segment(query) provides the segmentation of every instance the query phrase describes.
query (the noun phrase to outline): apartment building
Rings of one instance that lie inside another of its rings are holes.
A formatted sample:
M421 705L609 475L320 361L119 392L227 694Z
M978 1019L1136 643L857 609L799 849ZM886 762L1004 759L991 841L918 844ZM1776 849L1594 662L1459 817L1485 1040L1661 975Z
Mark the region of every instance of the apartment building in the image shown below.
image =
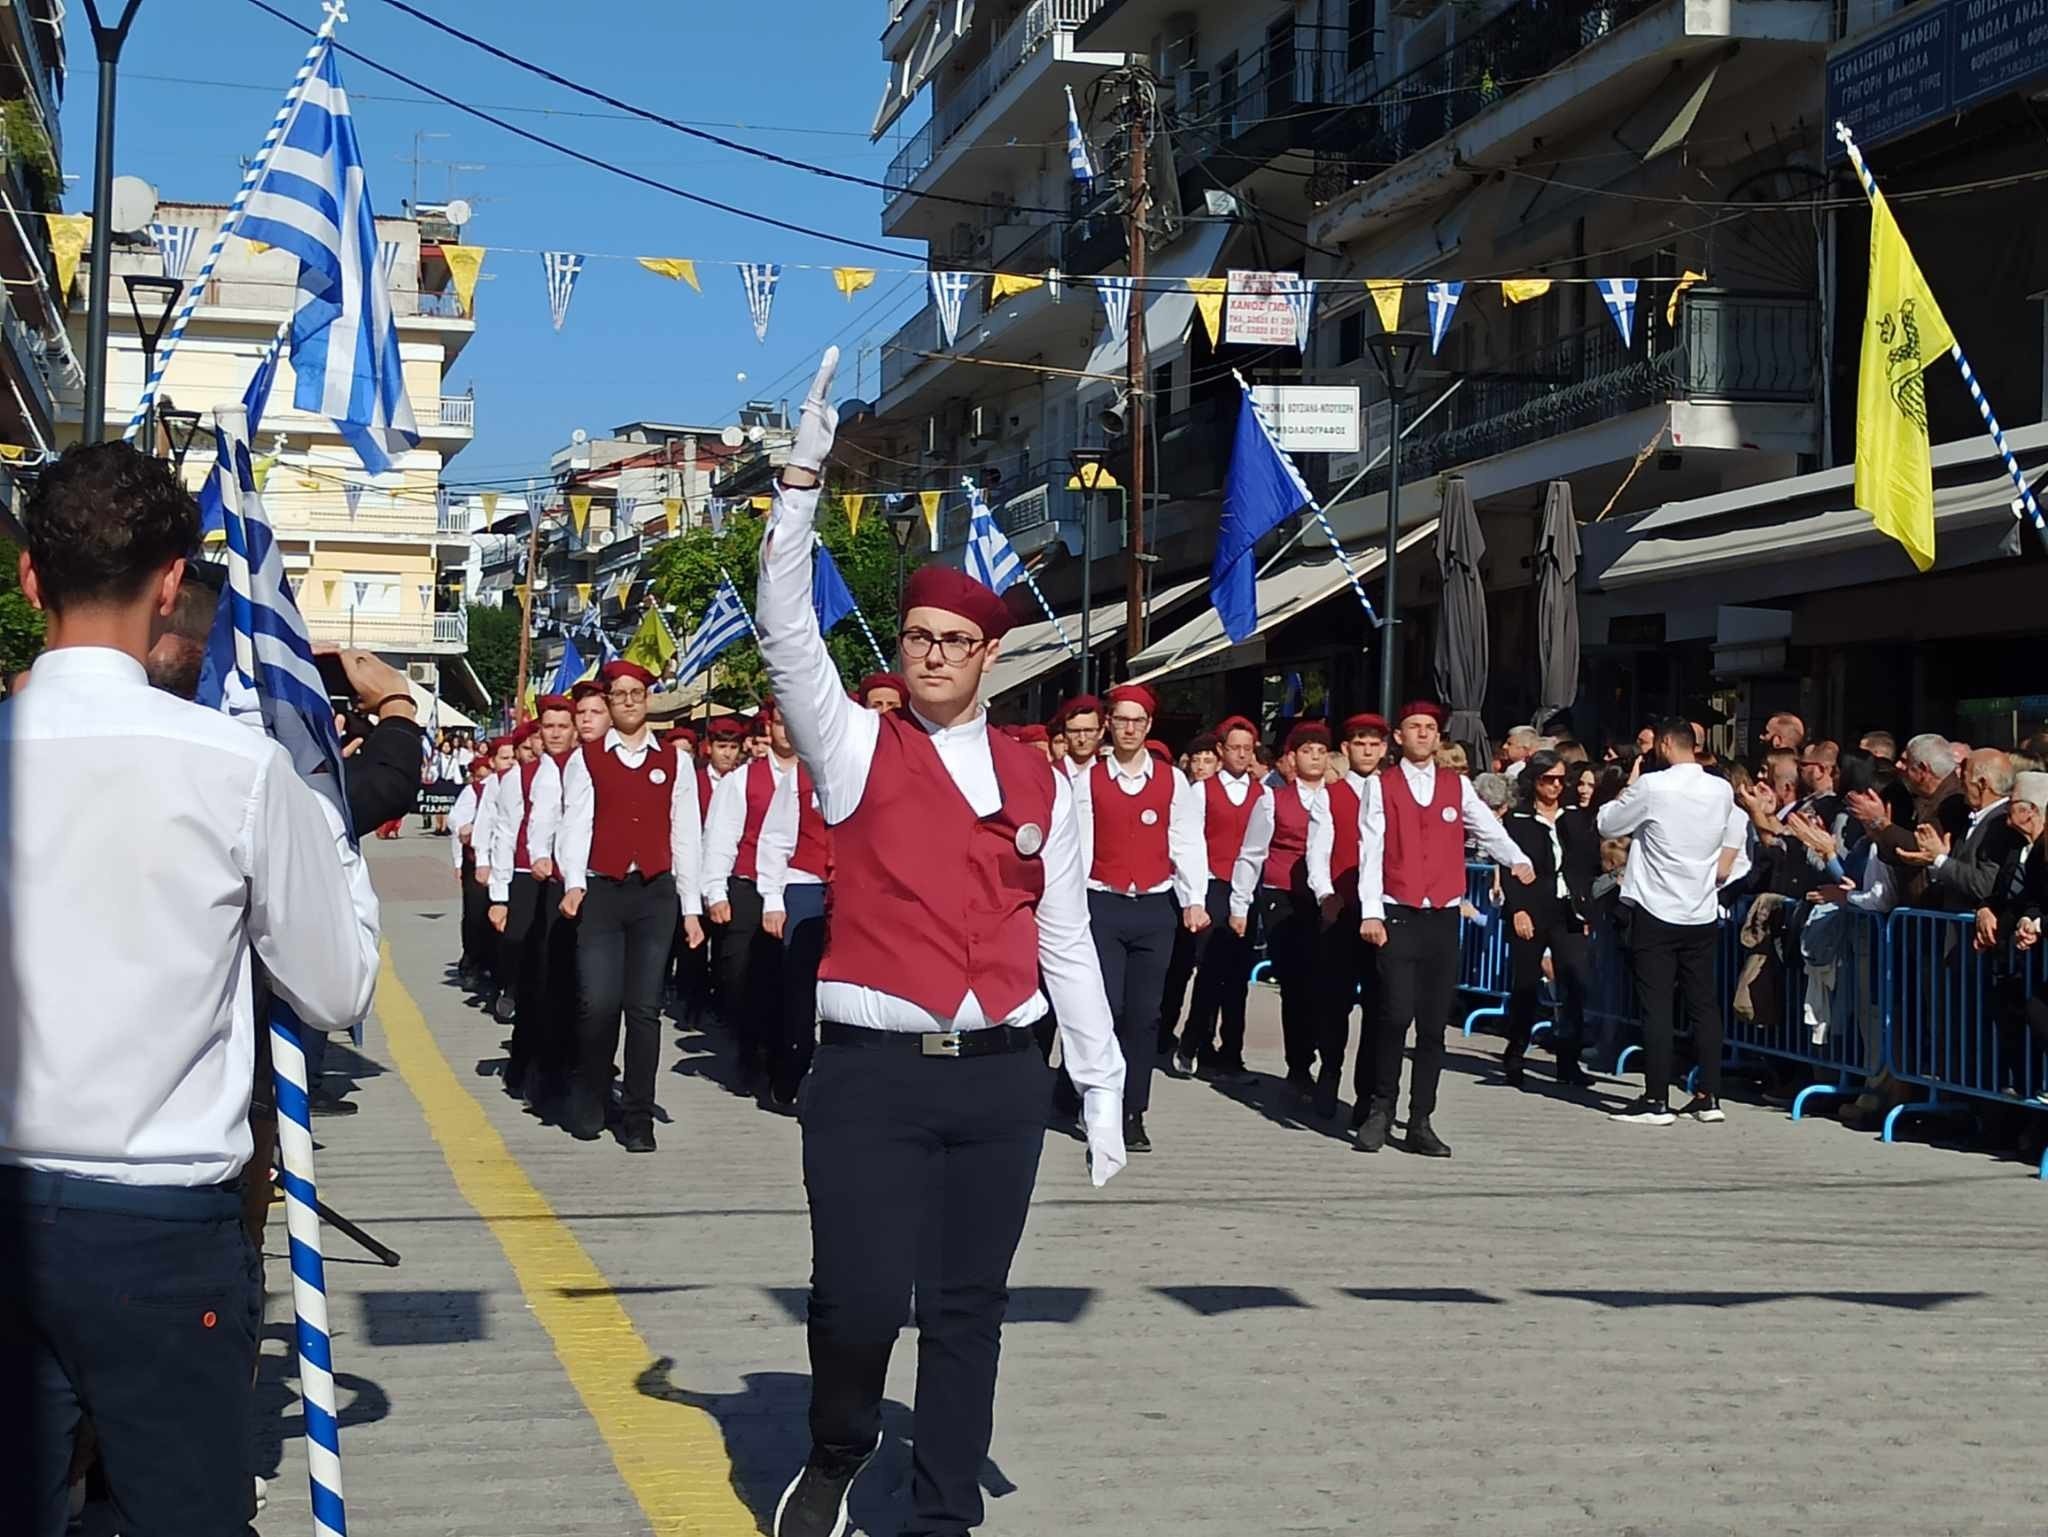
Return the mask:
M18 0L0 8L0 249L0 397L0 502L17 511L23 491L16 476L40 463L57 445L57 386L82 382L82 373L64 325L65 306L44 214L61 212L63 199L61 113L65 76L61 5L55 0Z

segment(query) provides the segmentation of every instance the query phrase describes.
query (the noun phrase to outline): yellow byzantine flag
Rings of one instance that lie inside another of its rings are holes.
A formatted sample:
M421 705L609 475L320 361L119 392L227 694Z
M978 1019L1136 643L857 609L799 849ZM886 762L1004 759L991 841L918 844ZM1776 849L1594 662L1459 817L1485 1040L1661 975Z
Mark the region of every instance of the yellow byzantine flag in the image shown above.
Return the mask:
M993 276L990 303L997 304L1010 297L1044 286L1045 280L1042 276L1006 274L997 273Z
M1928 421L1923 371L1952 347L1953 335L1882 195L1873 188L1868 294L1859 368L1854 489L1857 505L1869 512L1877 529L1901 543L1920 572L1928 571L1934 560L1933 494Z
M55 261L59 300L67 299L83 253L90 240L92 218L86 214L44 214L45 221Z
M671 497L663 500L667 534L674 535L679 531L683 504L683 498Z
M583 537L587 526L593 499L590 494L572 494L567 499L575 533L579 539Z
M929 530L931 546L935 551L938 544L938 515L944 492L933 490L918 492L921 509Z
M1222 345L1224 303L1228 290L1228 277L1204 277L1185 278L1186 287L1195 295L1196 305L1212 348Z
M862 493L846 493L842 499L847 518L850 535L857 535L860 519L869 495Z
M1398 331L1404 283L1399 279L1368 279L1366 285L1380 320L1382 332Z
M658 675L663 674L678 650L656 608L650 607L624 650L625 659L639 664Z
M1500 286L1503 297L1508 303L1518 304L1530 301L1548 292L1553 285L1550 278L1521 278L1502 280Z
M686 283L694 290L701 292L694 259L668 257L639 257L637 262L645 269L658 275Z
M441 248L441 253L450 270L463 316L473 316L475 290L486 253L486 247L445 244Z
M840 267L832 269L836 289L850 302L854 294L872 286L876 277L876 269L853 267Z

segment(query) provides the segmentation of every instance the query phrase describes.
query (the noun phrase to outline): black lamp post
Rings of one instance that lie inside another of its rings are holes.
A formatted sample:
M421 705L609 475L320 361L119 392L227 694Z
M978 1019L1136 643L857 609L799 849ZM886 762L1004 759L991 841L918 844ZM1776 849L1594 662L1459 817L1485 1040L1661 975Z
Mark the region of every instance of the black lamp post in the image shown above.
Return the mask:
M896 546L897 557L896 570L896 602L900 614L905 581L907 553L912 538L921 519L921 512L907 501L887 512L886 519Z
M1390 718L1398 705L1396 694L1399 679L1398 570L1402 410L1420 360L1431 339L1426 332L1385 331L1371 338L1367 344L1386 384L1390 408L1389 481L1385 537L1385 594L1381 625L1381 711Z
M1124 498L1128 507L1128 493L1118 482L1106 463L1106 450L1099 448L1077 448L1070 451L1069 460L1073 472L1068 482L1068 489L1082 494L1082 570L1080 687L1078 692L1085 695L1092 692L1092 586L1094 497L1114 492Z
M103 23L96 0L84 0L98 61L98 96L91 239L91 284L88 303L88 329L82 441L92 443L103 441L111 245L113 220L112 195L117 70L119 58L141 0L128 0L114 26ZM23 25L34 25L24 14L18 17Z
M199 412L174 409L168 399L160 399L155 409L155 416L163 431L171 452L173 470L182 483L185 462L198 430L201 418Z
M155 370L154 361L159 343L171 320L184 286L181 281L170 277L141 274L124 274L123 278L144 356L144 389ZM147 452L150 457L157 457L157 428L162 415L153 404L149 427Z

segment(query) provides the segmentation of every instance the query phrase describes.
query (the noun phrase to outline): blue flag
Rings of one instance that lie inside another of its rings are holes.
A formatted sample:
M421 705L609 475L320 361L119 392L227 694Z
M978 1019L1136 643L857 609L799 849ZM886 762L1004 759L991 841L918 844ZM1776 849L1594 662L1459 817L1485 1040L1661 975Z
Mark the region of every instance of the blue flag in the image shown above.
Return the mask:
M1308 505L1313 499L1293 464L1279 447L1248 389L1244 394L1235 434L1210 582L1211 600L1232 642L1242 642L1255 632L1258 615L1255 552L1257 541Z
M587 667L571 636L565 636L561 659L549 692L556 694L567 694L574 685L582 679Z
M828 633L839 622L855 610L856 602L827 546L820 539L814 546L813 603L821 633Z

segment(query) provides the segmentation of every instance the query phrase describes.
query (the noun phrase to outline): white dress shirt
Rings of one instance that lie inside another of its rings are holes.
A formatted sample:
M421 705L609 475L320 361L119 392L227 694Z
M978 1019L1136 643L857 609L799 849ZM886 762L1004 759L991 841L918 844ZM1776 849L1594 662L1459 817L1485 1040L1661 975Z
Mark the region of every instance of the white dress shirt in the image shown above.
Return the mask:
M1207 890L1207 857L1204 836L1204 805L1201 793L1178 768L1166 769L1175 782L1169 808L1168 849L1171 871L1168 880L1146 889L1146 896L1173 891L1183 908L1204 904ZM1104 762L1112 783L1123 795L1135 797L1148 786L1158 765L1150 751L1141 751L1136 769L1128 768L1112 753ZM1084 867L1092 869L1095 846L1092 799L1096 780L1092 770L1073 779L1076 813L1080 820ZM1112 892L1112 888L1090 876L1086 883L1090 891Z
M553 858L566 892L585 890L588 882L588 862L595 824L596 790L581 750L571 756L563 773L563 808L561 824L553 833ZM702 909L698 880L702 834L697 787L692 772L678 772L672 776L671 801L670 858L681 914L698 916ZM651 731L643 725L640 742L630 745L615 727L607 729L602 750L616 755L627 767L638 769L658 746Z
M455 869L461 871L464 850L472 846L465 843L460 834L466 828L472 830L472 841L474 836L474 825L480 806L481 792L475 784L465 783L449 813L448 826L452 861Z
M1324 813L1321 818L1311 817L1306 863L1309 888L1319 899L1334 894L1334 882L1330 874L1336 829L1325 782L1320 800ZM1359 796L1361 811L1371 779L1347 768L1342 780Z
M745 828L749 771L744 768L720 779L714 786L704 825L701 886L706 906L729 901L729 889ZM771 753L767 759L774 779L770 807L787 792L793 813L797 759L779 760ZM792 816L791 849L794 845L794 820ZM757 842L757 888L759 855Z
M1122 1097L1125 1069L1089 928L1082 844L1070 781L1056 775L1052 818L1039 856L1044 867L1044 890L1037 908L1040 966L1044 987L1004 1019L991 1020L971 989L948 1020L894 994L843 982L820 982L817 992L821 1018L863 1028L934 1032L1032 1024L1054 1005L1067 1071L1082 1093L1094 1184L1102 1185L1123 1166ZM817 490L778 489L761 557L756 612L760 643L788 729L815 787L826 823L842 823L857 810L864 794L881 727L879 716L849 699L817 626L811 603L811 549ZM972 811L987 817L1003 803L991 755L985 709L951 726L936 727L911 709L912 718L928 732L941 763Z
M487 775L480 792L477 810L472 826L471 847L477 867L488 871L497 834L496 830L499 813L499 793L504 779L515 769L504 774L493 771Z
M529 861L556 860L555 845L561 829L564 806L564 772L550 755L543 753L530 790L530 809L527 836ZM571 749L570 757L580 757L582 749L580 742Z
M1307 847L1309 857L1308 878L1311 891L1319 900L1333 893L1328 872L1329 867L1328 852L1331 844L1333 824L1326 790L1322 783L1308 784L1298 779L1291 783L1282 778L1275 784L1269 778L1270 795L1275 798L1290 794L1297 797L1308 814ZM1320 846L1323 852L1321 875L1318 879L1313 852Z
M756 883L765 913L785 913L785 889L792 885L823 885L822 875L800 869L791 864L800 832L799 783L796 773L779 774L757 841L757 868ZM814 786L810 793L812 809L817 811L818 799Z
M1223 768L1214 776L1232 806L1243 806L1247 796L1257 796L1240 848L1232 864L1229 907L1231 917L1248 917L1258 888L1273 834L1273 804L1271 791L1256 780L1251 772L1235 776ZM1206 871L1206 833L1204 855Z
M490 869L489 894L492 903L507 902L512 875L530 867L516 865L519 828L527 818L525 782L521 766L516 764L512 770L492 782L488 792L491 808L488 828L491 840L487 853L478 859ZM533 854L529 839L529 860Z
M1402 756L1371 779L1362 805L1359 878L1362 920L1384 920L1387 902L1384 893L1385 812L1383 782L1387 773L1400 772L1417 803L1426 807L1435 803L1437 767L1433 760L1417 764ZM1500 866L1510 870L1529 861L1476 792L1470 779L1459 775L1460 805L1466 836Z
M243 723L150 687L140 662L111 648L76 647L47 651L34 663L31 687L0 705L0 751L7 766L0 822L0 1001L9 1058L0 1079L0 1163L134 1185L201 1187L232 1180L253 1151L247 1123L256 1053L252 956L263 963L273 990L312 1029L344 1030L369 1011L379 964L377 901L334 807L299 779L284 749Z
M1618 797L1599 808L1597 824L1601 837L1633 837L1621 885L1621 900L1667 923L1682 926L1708 925L1718 920L1718 866L1722 849L1741 847L1731 842L1733 794L1727 781L1709 775L1694 761L1643 774Z

